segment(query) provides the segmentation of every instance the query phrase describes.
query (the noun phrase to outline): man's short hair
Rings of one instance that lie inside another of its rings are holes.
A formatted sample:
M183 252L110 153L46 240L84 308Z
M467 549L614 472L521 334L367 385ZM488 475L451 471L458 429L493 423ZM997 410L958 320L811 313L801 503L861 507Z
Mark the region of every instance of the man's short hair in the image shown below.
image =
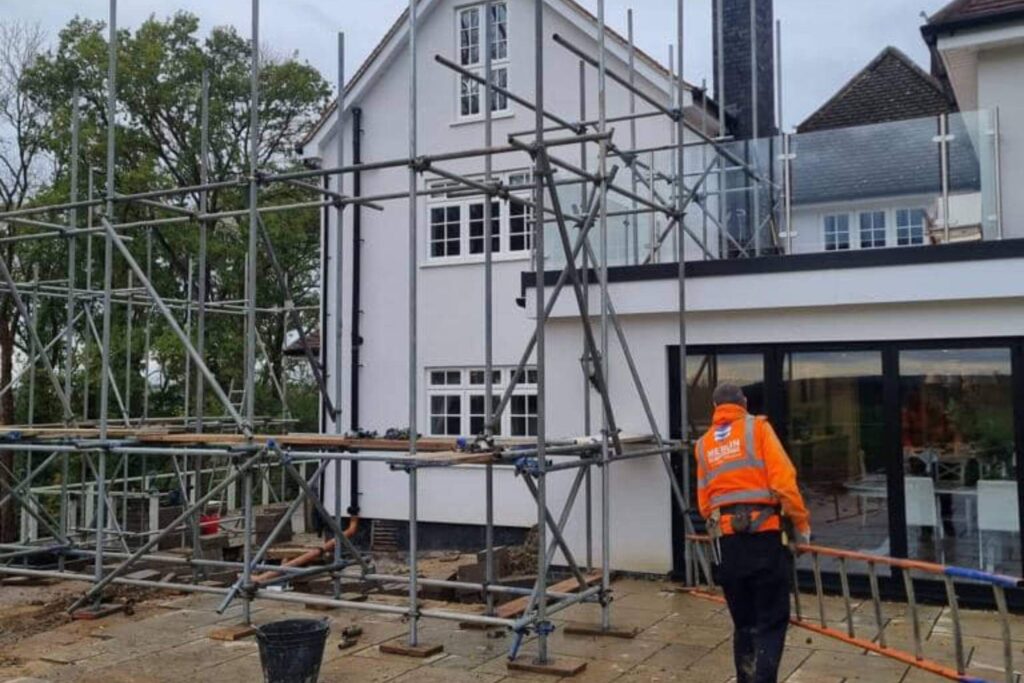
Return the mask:
M730 383L722 383L716 387L712 395L712 400L715 405L732 404L743 405L747 401L744 392L738 385Z

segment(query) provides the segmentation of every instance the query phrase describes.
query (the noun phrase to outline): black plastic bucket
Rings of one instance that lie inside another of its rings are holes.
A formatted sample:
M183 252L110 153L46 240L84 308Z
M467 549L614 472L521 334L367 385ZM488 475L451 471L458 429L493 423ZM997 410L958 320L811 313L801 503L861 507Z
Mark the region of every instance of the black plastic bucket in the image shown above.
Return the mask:
M319 673L326 640L329 630L328 620L290 619L270 623L257 627L256 632L265 683L316 683Z

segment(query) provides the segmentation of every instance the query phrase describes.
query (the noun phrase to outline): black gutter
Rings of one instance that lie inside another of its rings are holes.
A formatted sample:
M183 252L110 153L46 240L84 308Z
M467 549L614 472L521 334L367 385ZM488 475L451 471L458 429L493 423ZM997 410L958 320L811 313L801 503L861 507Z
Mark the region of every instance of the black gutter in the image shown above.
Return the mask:
M363 339L360 333L361 309L361 257L362 235L362 205L358 203L352 205L353 232L352 237L352 277L351 328L351 376L350 427L353 433L360 432L360 353ZM361 144L362 130L362 108L352 108L353 129L352 136L353 155L352 164L362 164ZM360 513L359 498L359 462L354 460L350 464L350 505L347 510L349 516L356 516ZM352 195L356 198L361 197L361 172L357 171L352 174L353 182Z
M1024 237L991 241L843 251L687 262L687 278L735 276L876 267L900 266L993 260L1024 257ZM678 266L672 262L647 265L609 267L608 282L629 282L678 279ZM535 272L525 270L521 275L521 291L525 295L525 290L534 286ZM559 279L560 271L545 271L545 285L554 286ZM596 271L591 271L592 283L597 281Z

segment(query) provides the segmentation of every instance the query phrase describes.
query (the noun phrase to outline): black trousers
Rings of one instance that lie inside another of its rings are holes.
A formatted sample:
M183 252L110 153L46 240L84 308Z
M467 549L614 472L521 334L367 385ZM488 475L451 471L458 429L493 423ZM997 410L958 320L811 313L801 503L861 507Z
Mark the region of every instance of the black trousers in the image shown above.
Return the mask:
M751 534L736 534L724 537L720 540L722 560L718 575L734 625L734 656L738 683L776 683L790 616L790 592L792 569L792 554L782 543L780 532L764 532Z

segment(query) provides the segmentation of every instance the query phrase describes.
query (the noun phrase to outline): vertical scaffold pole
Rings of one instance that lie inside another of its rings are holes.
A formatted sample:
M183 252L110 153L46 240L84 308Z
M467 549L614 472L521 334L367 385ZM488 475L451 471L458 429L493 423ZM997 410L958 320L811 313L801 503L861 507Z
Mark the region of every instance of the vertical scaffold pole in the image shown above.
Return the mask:
M684 209L686 204L684 179L685 171L685 124L684 111L685 81L683 77L684 59L684 32L685 28L684 7L684 0L677 0L677 61L678 67L676 75L676 140L678 146L675 159L676 167L677 190L675 194L677 231L680 235L677 244L678 280L679 381L680 413L680 438L683 445L684 479L682 485L687 501L690 495L688 468L689 459L688 398L686 299L686 279L685 242L683 230L685 223ZM682 515L688 515L688 510L680 510Z
M589 573L594 567L593 554L593 512L592 467L587 466L585 477L585 522L586 544L586 568ZM596 360L592 357L588 345L584 343L582 364L584 435L590 435L592 431L591 396L590 378L591 374L591 364ZM590 295L589 285L590 273L589 248L582 251L582 265L581 280L582 288L585 293L581 313L583 320L590 321L589 305ZM587 121L586 63L580 59L579 66L579 77L580 121ZM587 143L580 143L580 166L585 172L588 168L587 151ZM587 204L587 183L580 183L580 212Z
M28 403L27 420L29 425L34 425L36 396L36 370L39 360L39 356L45 352L43 349L38 349L33 348L30 354L28 372ZM40 299L39 294L39 262L32 264L32 290L29 300L29 318L25 323L31 327L31 335L34 337L38 335L38 323ZM27 471L31 471L32 455L29 451L28 456L28 466Z
M205 362L207 278L207 257L208 221L201 217L198 227L199 234L197 276L196 354ZM209 183L209 106L210 74L208 69L204 69L202 75L200 115L201 125L200 158L199 163L201 184L205 186ZM194 405L195 431L202 434L204 415L204 394L205 384L201 369L196 367ZM208 211L209 201L208 190L204 189L199 194L199 215L204 216ZM201 482L201 456L195 456L195 464L197 472L196 498L202 497Z
M106 211L107 220L115 223L114 212L116 134L116 86L117 64L117 0L110 0L109 9L107 108ZM108 230L105 234L104 269L104 298L101 349L101 383L99 424L100 440L105 442L108 437L108 417L110 382L110 345L112 304L113 242L111 234ZM106 450L101 448L98 455L99 464L96 491L96 552L94 570L96 582L103 578L103 553L106 518ZM102 592L97 592L95 598L96 607L102 603Z
M252 0L250 131L249 227L249 232L246 280L245 411L245 422L250 432L254 428L255 406L255 374L257 282L258 225L259 163L259 76L260 72L259 41L259 21L260 9L259 0ZM251 586L252 542L252 497L253 491L252 470L247 468L244 477L244 549L243 584L246 589L243 604L243 616L246 624L251 623L251 599L249 590Z
M416 37L417 27L417 0L409 0L409 107L408 134L410 166L408 173L409 194L408 205L409 214L408 251L408 328L409 345L408 370L409 446L410 458L415 458L417 453L418 427L417 411L418 371L417 327L418 321L417 298L417 227L418 223L417 176L415 161L418 153L417 126L417 113L418 105ZM418 543L418 476L416 466L411 466L408 471L409 539L409 555L410 575L409 590L410 628L407 641L410 647L416 647L418 643L419 610L417 565Z
M634 13L630 7L627 11L628 60L629 99L630 127L630 149L637 149L637 132L635 79L636 75L635 58ZM640 264L639 252L638 219L638 202L634 199L631 205L632 213L629 219L632 231L632 237L633 253L636 265ZM631 164L631 190L634 196L638 194L638 166L635 162ZM633 265L628 262L627 254L627 265Z
M198 256L196 272L196 328L195 349L200 361L205 361L207 281L207 258L208 222L205 217L209 204L208 190L204 188L199 194L199 206L200 210ZM208 68L202 72L200 114L200 183L206 185L209 181L209 106L210 76ZM205 381L200 366L196 363L194 408L195 432L202 433L205 413L204 406ZM203 496L203 456L197 453L192 458L195 474L195 499L200 500ZM198 524L203 510L198 510L193 520L193 535L196 553L202 554L201 530ZM201 564L197 569L198 576L205 578L207 569ZM147 314L147 340L151 316ZM151 236L148 235L147 249L151 251Z
M84 421L88 421L90 413L90 392L89 371L91 363L90 348L92 342L91 335L87 331L83 336L83 363L84 369L82 387L82 416ZM92 286L93 256L92 252L93 236L91 232L87 232L85 239L86 254L85 259L85 288L90 298L87 303L91 304ZM88 199L91 203L95 197L95 169L90 165L87 170L87 189ZM89 230L93 227L94 213L95 209L91 204L86 211L86 226ZM84 474L84 459L82 465Z
M600 314L600 359L605 392L610 392L610 383L608 358L609 344L608 295L608 239L607 186L603 181L607 173L607 139L602 139L600 144L598 173L601 179L599 217L600 263L599 268L601 309ZM609 446L609 418L606 401L602 402L601 479L602 492L601 515L602 537L601 620L601 630L610 630L610 593L611 545L610 521L611 511L610 451ZM607 129L607 68L605 6L604 0L598 0L598 131L603 135Z
M144 332L144 347L145 381L143 385L143 395L142 418L143 422L147 421L149 416L149 397L150 393L149 380L149 372L151 353L152 307L147 305ZM147 280L152 281L152 265L153 257L152 240L153 228L149 226L146 230L145 244L146 252L146 268L145 273Z
M338 203L335 212L335 241L334 258L336 314L333 327L334 341L334 432L340 435L344 431L342 423L343 359L343 255L343 204ZM338 166L344 166L345 56L345 32L338 32L337 110L336 153ZM334 497L333 511L337 528L342 529L342 461L335 461L333 465ZM334 566L340 565L342 550L342 539L336 537L334 547ZM335 573L333 583L334 599L341 599L341 576ZM336 190L340 196L344 191L344 174L338 173L336 180ZM357 372L356 368L352 367L351 372Z
M69 426L73 420L72 397L72 382L74 363L75 336L74 332L76 271L77 265L77 237L74 232L67 237L67 277L68 287L66 305L66 319L64 357L64 392L67 399L64 414L64 425ZM79 165L80 94L77 87L73 90L72 103L70 178L69 202L75 204L78 200ZM66 450L61 455L61 482L59 520L59 528L63 538L68 538L68 498L69 454ZM78 215L77 208L71 208L69 214L69 224L73 232L78 229ZM63 572L65 559L61 554L58 559L58 570Z
M538 575L536 587L537 605L538 643L537 661L541 664L548 663L547 605L547 564L546 560L547 540L546 421L545 312L545 301L544 262L545 258L544 229L544 177L541 171L541 160L544 131L544 0L534 0L535 114L535 143L537 147L534 163L534 185L533 234L534 244L536 340L537 390L537 528L538 532L537 569ZM603 7L603 0L599 0L599 7Z
M485 416L484 437L489 444L494 434L493 415L493 237L493 204L491 195L486 195L483 209L484 233L484 363L485 367L484 388L484 412ZM502 11L489 0L483 4L482 40L484 65L484 147L489 150L493 143L493 66L492 41L496 41L497 36L491 34L497 29L497 23L491 21L492 10ZM494 548L494 466L489 462L485 465L485 574L483 582L487 615L494 615L494 593L488 589L495 583ZM488 151L484 156L484 182L489 188L493 181L493 157Z

